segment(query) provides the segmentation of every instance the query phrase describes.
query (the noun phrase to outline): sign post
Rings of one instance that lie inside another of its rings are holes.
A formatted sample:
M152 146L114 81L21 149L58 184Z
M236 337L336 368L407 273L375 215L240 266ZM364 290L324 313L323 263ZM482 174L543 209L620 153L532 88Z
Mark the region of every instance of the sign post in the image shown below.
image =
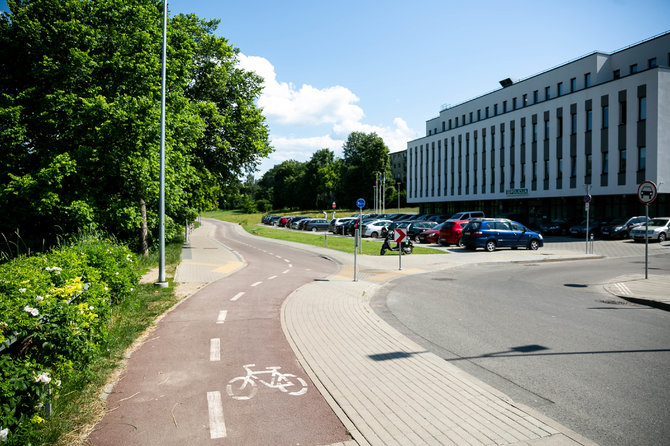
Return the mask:
M397 245L399 253L399 270L401 270L402 266L401 262L403 249L402 248L402 243L407 236L406 230L402 228L396 228L394 231L394 238L393 240L399 245Z
M356 203L356 205L359 209L358 234L357 232L359 238L362 237L361 231L362 221L362 208L365 207L366 202L363 198L359 198ZM359 245L360 247L360 252L362 255L362 240L359 239L358 247Z
M640 202L645 205L645 279L648 279L648 226L649 204L654 201L657 195L657 188L655 183L651 181L644 181L639 185L637 193Z
M584 253L588 254L589 253L588 244L589 246L590 220L589 216L590 210L590 203L592 196L588 193L591 185L587 185L587 193L584 197L585 208L586 214L586 252Z

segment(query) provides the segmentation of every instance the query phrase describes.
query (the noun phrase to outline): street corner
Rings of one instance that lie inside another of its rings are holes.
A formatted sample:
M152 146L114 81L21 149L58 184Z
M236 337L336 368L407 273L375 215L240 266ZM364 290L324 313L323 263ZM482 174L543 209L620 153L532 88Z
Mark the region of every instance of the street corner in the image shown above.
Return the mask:
M604 289L611 294L620 298L636 303L650 306L666 310L670 310L670 297L667 290L670 288L670 277L666 275L655 274L651 274L646 278L641 274L629 274L616 277L610 282L604 285Z

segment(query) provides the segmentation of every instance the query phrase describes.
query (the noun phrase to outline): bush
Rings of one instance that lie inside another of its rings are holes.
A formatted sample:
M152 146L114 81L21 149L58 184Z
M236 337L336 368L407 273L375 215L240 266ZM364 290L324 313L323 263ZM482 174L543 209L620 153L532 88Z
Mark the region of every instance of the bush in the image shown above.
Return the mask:
M60 382L75 368L84 367L106 339L112 305L124 300L136 288L139 278L133 255L126 247L117 244L113 241L93 234L81 237L71 244L37 256L17 258L0 266L0 353L0 440L6 436L6 445L26 444L33 440L35 425L42 422L41 411L50 399L50 393L57 393Z

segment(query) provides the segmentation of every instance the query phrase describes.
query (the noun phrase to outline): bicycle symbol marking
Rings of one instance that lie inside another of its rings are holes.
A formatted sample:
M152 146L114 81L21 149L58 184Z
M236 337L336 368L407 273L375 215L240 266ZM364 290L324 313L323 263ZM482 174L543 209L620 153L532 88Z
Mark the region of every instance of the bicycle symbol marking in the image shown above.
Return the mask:
M292 374L285 374L278 371L281 367L276 366L268 367L264 370L253 371L251 368L256 364L248 364L243 366L246 372L246 376L235 377L228 382L226 389L229 396L237 400L248 400L254 397L258 391L257 382L273 389L278 389L283 392L295 396L304 395L307 391L307 384L303 379ZM261 375L269 375L269 381L262 379Z

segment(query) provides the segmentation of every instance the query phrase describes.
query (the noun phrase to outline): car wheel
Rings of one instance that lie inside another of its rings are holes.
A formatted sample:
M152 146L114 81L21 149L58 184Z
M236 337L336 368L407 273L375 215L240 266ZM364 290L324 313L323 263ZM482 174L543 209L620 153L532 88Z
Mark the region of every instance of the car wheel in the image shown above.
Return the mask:
M664 242L666 239L666 234L664 233L660 233L658 237L658 239L659 243Z
M461 238L459 238L456 243L456 246L460 247L458 248L463 248L464 246L463 242L462 242Z
M492 252L495 251L496 247L496 242L492 240L490 240L486 242L485 248L488 252Z
M312 232L317 232L317 228L315 227L313 227L312 230Z
M379 236L377 232L372 232L370 236L372 238L378 238Z
M529 249L532 250L537 250L539 247L539 241L534 239L530 241L529 245Z

